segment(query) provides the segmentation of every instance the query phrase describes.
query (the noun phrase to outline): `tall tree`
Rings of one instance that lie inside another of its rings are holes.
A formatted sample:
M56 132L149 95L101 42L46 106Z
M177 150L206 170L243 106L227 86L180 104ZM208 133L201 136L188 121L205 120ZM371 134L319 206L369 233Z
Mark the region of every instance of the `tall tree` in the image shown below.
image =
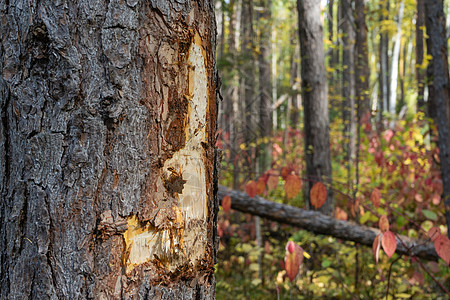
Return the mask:
M415 33L416 35L415 49L416 57L416 78L418 87L418 91L417 110L424 109L425 101L424 97L425 81L425 71L423 67L424 51L424 38L423 33L425 25L425 15L424 0L417 0L416 23Z
M214 3L209 1L73 1L63 2L30 0L24 4L20 1L1 1L0 6L1 27L0 82L0 236L0 299L157 299L214 299L215 230L217 207L215 197L215 164L216 96Z
M427 70L429 89L429 101L435 109L435 122L438 128L438 143L442 182L443 182L443 191L442 198L444 201L446 214L447 228L450 228L450 131L450 88L447 39L446 32L446 22L442 0L430 0L425 2L425 16L426 28L428 37L427 42L427 52L431 57ZM450 229L447 234L450 238Z
M347 175L349 186L351 186L353 178L350 170L355 157L356 134L355 101L355 26L352 6L350 0L341 0L340 3L342 16L341 17L342 23L341 27L342 37L342 44L343 48L342 53L342 105L344 128L344 136L346 141L347 166L348 175Z
M355 23L357 30L356 29L355 48L355 92L356 104L358 108L358 114L357 118L359 123L361 116L363 116L370 112L369 86L370 76L370 70L368 60L368 43L366 19L366 8L364 0L355 0Z
M255 91L255 86L256 82L255 77L256 66L255 62L254 41L253 12L253 2L250 0L242 0L241 25L241 56L244 61L241 71L242 75L240 83L240 97L243 101L244 107L243 114L244 112L245 129L243 133L244 135L244 141L247 148L244 159L245 173L246 177L248 177L255 171L256 163L254 149L250 145L255 142L258 137L258 134L256 126L256 121L258 118L258 113L257 99Z
M396 114L397 98L397 91L399 70L400 66L399 67L401 43L402 32L401 25L403 17L404 11L404 1L400 2L399 10L397 18L397 31L395 37L392 57L390 85L390 94L388 95L389 99L388 111L392 116Z
M389 106L390 85L389 84L390 80L389 71L389 37L388 32L386 28L383 24L388 19L390 2L389 0L381 0L379 5L380 17L380 23L382 24L380 27L379 57L379 106L379 120L382 120L382 113L388 110Z
M233 173L233 188L237 189L239 185L239 171L237 157L238 159L239 145L239 134L242 123L238 121L241 119L239 115L239 74L235 71L236 65L238 39L240 28L240 15L241 5L239 0L230 0L228 6L229 17L228 30L228 55L230 60L230 64L235 72L231 72L230 84L227 89L226 96L224 100L225 112L225 116L223 116L226 120L224 130L226 135L228 133L230 137L229 152L230 150L229 162L234 164Z
M329 123L327 89L327 81L324 60L323 33L320 10L320 2L315 0L297 0L301 57L302 97L304 108L305 149L306 159L306 176L308 179L305 183L305 198L308 207L312 207L309 200L309 196L310 190L315 181L322 181L331 182L331 165L329 135ZM330 214L333 208L333 197L331 188L329 188L326 202L319 210L326 214Z
M261 9L258 13L259 33L259 49L258 56L259 78L259 129L260 137L263 138L271 137L272 129L271 89L271 70L270 49L271 27L271 0L260 0ZM261 169L259 171L265 171L265 169L269 167L270 160L270 156L268 143L261 142L260 152L259 154L260 158L259 160Z

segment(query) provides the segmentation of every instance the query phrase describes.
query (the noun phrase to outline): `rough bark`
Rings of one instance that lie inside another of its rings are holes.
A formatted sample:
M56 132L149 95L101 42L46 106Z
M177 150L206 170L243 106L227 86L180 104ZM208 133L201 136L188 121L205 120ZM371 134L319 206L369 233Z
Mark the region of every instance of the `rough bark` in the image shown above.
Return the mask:
M427 111L424 109L425 101L424 97L425 79L425 69L422 67L424 55L424 37L423 35L425 23L425 15L424 0L417 0L416 24L415 33L416 39L415 43L416 63L416 78L418 87L418 91L417 110Z
M0 42L0 101L1 112L0 135L0 248L1 258L0 299L7 299L188 299L214 299L215 218L217 207L214 199L216 107L215 37L214 2L210 1L63 1L0 1Z
M375 238L380 232L378 229L360 225L346 221L338 220L320 213L270 201L258 196L251 198L246 193L219 186L218 195L219 199L223 199L228 194L231 198L231 208L242 212L260 216L280 223L293 225L317 234L321 234L335 237L344 240L354 242L371 247ZM438 260L438 256L434 248L434 244L424 240L419 240L400 235L397 235L397 246L396 253L401 254L418 257L430 260Z
M304 107L305 151L306 157L306 176L309 180L305 182L305 197L308 207L312 207L309 201L309 193L313 184L317 181L331 182L331 163L329 143L328 91L324 61L323 34L320 12L320 2L313 0L297 0L301 57L302 99ZM326 203L322 206L320 211L326 214L330 214L333 208L333 201L332 190L328 188L328 194Z
M361 117L371 112L370 105L369 92L370 70L368 62L368 43L366 19L366 9L364 0L355 0L355 23L356 27L355 50L355 89L356 101L358 108L358 114L357 118L360 122Z
M431 0L425 2L426 29L428 37L427 42L427 52L432 58L429 63L427 73L428 73L429 101L430 105L435 108L435 115L434 120L438 128L438 141L440 164L443 187L442 199L444 200L447 228L450 228L450 131L450 92L449 69L447 53L448 53L447 47L445 18L442 0ZM450 229L447 234L450 238Z

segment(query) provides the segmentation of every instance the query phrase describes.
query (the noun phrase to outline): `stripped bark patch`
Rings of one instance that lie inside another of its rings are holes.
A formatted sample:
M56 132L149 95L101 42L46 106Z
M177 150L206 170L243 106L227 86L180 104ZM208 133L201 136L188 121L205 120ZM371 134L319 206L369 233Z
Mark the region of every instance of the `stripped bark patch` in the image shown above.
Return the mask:
M196 33L187 53L188 75L189 84L188 93L185 97L188 103L187 114L184 122L178 122L184 126L184 131L177 130L175 134L185 134L185 141L184 146L174 151L170 157L164 161L161 172L161 177L165 187L159 186L166 191L156 193L160 199L155 199L158 208L152 219L140 222L135 215L128 217L128 230L123 233L126 246L126 253L124 260L128 274L137 266L157 259L167 271L173 271L184 265L192 267L205 256L207 249L207 232L208 210L206 151L202 144L208 142L207 127L208 97L209 93L206 63L206 53L202 45L200 36Z

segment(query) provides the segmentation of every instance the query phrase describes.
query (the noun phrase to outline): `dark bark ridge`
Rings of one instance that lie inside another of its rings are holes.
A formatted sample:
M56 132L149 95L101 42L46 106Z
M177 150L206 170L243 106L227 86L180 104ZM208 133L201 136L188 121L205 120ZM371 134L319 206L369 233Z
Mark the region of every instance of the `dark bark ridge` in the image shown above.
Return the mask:
M438 128L438 141L440 164L443 187L442 199L444 200L447 227L450 228L450 86L447 41L444 10L442 0L425 1L425 20L427 33L428 37L427 42L427 53L432 56L427 69L429 92L429 115L433 118ZM450 238L450 229L447 234Z
M280 223L293 225L317 234L321 234L335 237L340 239L354 242L371 247L375 238L380 232L378 229L360 225L345 221L334 219L334 218L315 211L307 210L266 200L258 195L251 199L246 193L219 186L218 198L221 199L227 195L231 196L231 207L236 210L269 219ZM415 240L405 236L397 235L397 246L396 253L401 254L418 257L430 260L437 260L438 256L432 243L422 240Z

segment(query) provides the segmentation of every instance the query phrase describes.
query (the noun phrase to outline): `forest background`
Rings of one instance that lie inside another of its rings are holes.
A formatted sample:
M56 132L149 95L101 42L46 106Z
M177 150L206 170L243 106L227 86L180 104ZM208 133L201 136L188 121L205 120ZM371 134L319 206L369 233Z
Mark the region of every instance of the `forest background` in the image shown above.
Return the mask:
M220 247L216 272L218 299L297 299L317 297L366 298L447 298L450 284L448 230L446 224L446 177L448 159L448 113L450 109L448 77L448 48L450 28L450 3L446 1L403 0L399 1L380 0L360 1L227 0L215 2L218 33L217 60L222 82L222 100L219 105L219 133L218 146L222 151L221 184L237 190L245 190L250 198L260 197L294 207L316 209L337 219L380 229L372 249L352 240L320 235L272 220L230 210L236 201L225 192L218 224ZM428 260L416 256L412 247L406 255L395 253L396 246L404 242L405 237L434 245L439 258ZM289 275L288 258L293 249L284 247L289 240L293 241L307 253L296 276ZM323 53L323 62L314 61L304 54L309 46L314 53ZM437 68L443 69L444 81L437 84ZM444 90L444 97L438 92Z

